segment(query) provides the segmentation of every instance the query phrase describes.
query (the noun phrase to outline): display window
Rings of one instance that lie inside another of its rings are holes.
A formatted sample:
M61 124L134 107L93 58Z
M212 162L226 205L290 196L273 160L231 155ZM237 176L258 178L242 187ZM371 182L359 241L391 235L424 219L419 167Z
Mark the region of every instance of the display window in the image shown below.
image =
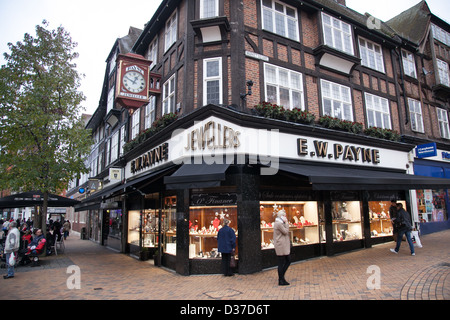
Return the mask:
M141 211L139 210L133 210L129 211L128 216L128 243L136 246L140 246L140 240L142 240L141 247L150 248L154 248L158 246L158 211L154 209L146 209Z
M213 206L209 207L190 207L189 234L190 238L189 255L190 259L197 258L220 258L221 256L217 249L218 248L217 239L218 231L222 228L224 219L231 220L229 225L235 232L238 237L237 226L237 206ZM237 253L237 244L236 246L236 255Z
M393 235L393 226L390 214L391 201L369 201L369 211L370 227L371 237L374 238L376 237L391 236ZM404 208L406 208L406 201L400 200L396 203L402 203Z
M360 201L332 201L332 212L333 240L334 242L338 242L345 241L362 239L362 231L361 210Z
M427 189L423 190L417 190L417 197L419 214L420 222L424 223L429 222L445 221L448 219L447 208L448 197L447 190L443 189L436 190Z
M236 235L236 259L238 254L238 224L237 215L236 194L224 193L222 194L197 194L192 196L189 217L189 237L190 241L189 250L189 259L221 258L221 254L218 251L217 234L222 227L224 219L230 220L229 227L233 229Z
M162 212L162 218L161 223L164 248L164 252L168 254L176 255L176 196L170 196L164 198L164 208Z
M298 246L319 243L319 227L317 202L313 201L261 201L260 205L261 249L273 249L273 224L277 215L278 211L283 210L286 212L286 217L289 223L289 228L292 246Z

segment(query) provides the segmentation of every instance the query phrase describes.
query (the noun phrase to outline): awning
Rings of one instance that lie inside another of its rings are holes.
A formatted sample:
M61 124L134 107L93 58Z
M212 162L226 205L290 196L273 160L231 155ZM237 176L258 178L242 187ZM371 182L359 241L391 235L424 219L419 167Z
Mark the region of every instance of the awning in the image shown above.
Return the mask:
M137 185L142 182L146 185L151 183L160 178L168 172L174 169L175 165L170 166L144 175L132 180L128 181L124 184L120 183L103 189L91 195L85 199L78 205L75 206L75 211L81 211L90 210L101 209L100 203L97 201L104 197L108 197L118 195L126 192L126 189ZM123 191L120 194L119 191Z
M183 164L175 173L170 176L164 177L164 182L166 185L166 189L185 189L198 188L215 187L220 186L220 182L226 179L225 173L230 164L208 164L204 162L200 164Z
M450 188L450 179L435 178L431 177L412 175L398 172L345 167L285 163L280 163L279 170L303 176L308 178L314 190L397 190Z
M0 198L0 208L17 208L26 207L41 206L43 205L44 197L43 193L39 191L31 191L29 192L25 192L4 197L5 198ZM70 207L75 205L79 203L79 201L65 197L60 196L52 194L48 194L48 207Z

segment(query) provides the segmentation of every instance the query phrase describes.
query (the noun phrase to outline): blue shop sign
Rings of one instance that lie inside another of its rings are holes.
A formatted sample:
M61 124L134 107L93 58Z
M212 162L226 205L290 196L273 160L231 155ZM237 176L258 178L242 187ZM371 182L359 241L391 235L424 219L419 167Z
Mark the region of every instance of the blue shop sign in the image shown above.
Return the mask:
M417 158L424 158L428 157L437 156L437 150L436 143L432 142L434 143L431 143L419 145L416 148L416 154Z

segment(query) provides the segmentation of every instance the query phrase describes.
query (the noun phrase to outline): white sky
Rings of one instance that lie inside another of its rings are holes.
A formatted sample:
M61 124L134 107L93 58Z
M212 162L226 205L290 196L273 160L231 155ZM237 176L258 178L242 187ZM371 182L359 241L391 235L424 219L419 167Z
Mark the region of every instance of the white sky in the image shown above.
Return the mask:
M92 114L98 106L106 65L105 61L116 39L126 35L130 26L142 29L151 18L162 0L133 0L129 1L109 0L80 0L76 1L64 0L0 0L0 65L4 65L3 52L9 52L7 42L15 43L23 40L25 32L35 36L35 26L41 24L43 18L50 22L49 29L55 29L61 25L71 34L73 41L78 43L76 50L81 56L76 60L78 72L86 74L80 89L85 94L86 100L83 104L86 113ZM377 18L386 21L421 1L419 0L347 0L347 6L363 14L368 12ZM450 0L427 0L430 9L437 16L450 23ZM130 4L134 7L125 7Z

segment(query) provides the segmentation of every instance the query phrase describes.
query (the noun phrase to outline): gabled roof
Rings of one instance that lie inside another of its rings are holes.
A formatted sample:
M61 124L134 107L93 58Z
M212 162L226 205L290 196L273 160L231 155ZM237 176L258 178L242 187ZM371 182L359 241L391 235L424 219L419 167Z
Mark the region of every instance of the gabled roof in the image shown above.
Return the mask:
M427 35L429 26L429 22L431 18L431 12L425 0L423 0L414 6L404 11L398 15L386 22L386 23L402 37L416 44L416 45L420 45L423 41Z

